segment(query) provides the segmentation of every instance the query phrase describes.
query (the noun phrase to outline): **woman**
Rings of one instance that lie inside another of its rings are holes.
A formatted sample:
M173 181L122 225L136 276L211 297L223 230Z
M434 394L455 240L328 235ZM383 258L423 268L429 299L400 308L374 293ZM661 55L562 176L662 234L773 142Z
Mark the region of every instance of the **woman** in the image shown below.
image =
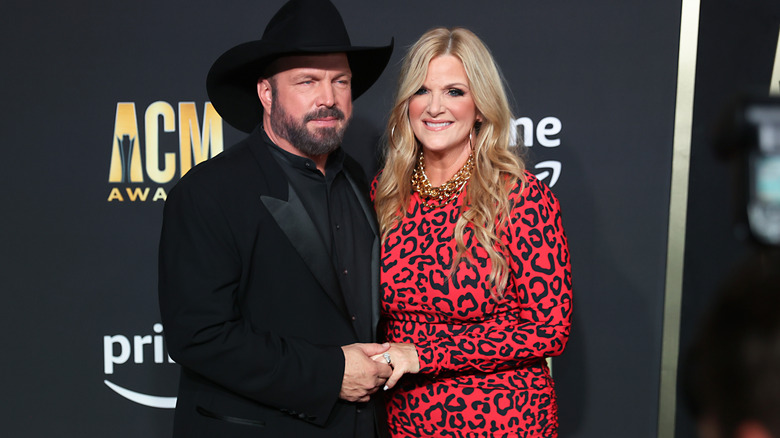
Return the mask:
M392 436L460 436L557 437L557 409L551 376L544 358L561 354L569 337L571 310L571 274L568 249L557 200L550 190L525 170L522 160L510 149L512 118L500 74L486 46L469 30L436 28L423 35L409 51L403 64L396 101L388 123L385 167L375 181L374 198L383 240L381 267L383 331L392 348L374 359L390 361L395 371L387 383L387 408Z

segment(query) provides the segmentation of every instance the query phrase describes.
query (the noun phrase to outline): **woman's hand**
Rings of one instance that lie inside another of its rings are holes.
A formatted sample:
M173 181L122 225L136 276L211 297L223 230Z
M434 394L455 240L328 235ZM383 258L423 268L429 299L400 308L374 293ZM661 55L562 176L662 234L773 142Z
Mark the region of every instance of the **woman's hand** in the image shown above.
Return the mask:
M391 343L390 349L384 353L375 355L371 357L374 361L388 362L393 369L393 373L387 381L384 388L386 390L394 387L400 378L407 373L415 374L419 372L420 368L419 360L415 345L410 343Z

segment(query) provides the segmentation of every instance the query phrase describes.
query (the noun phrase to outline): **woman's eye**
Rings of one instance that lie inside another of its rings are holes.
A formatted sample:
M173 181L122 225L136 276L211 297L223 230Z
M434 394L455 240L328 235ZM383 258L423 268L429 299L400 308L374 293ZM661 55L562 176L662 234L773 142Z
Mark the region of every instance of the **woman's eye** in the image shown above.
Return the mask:
M426 94L428 90L423 87L423 88L418 89L415 93L415 95L422 95Z
M448 90L448 95L455 97L463 96L465 94L462 90L456 89L452 89Z

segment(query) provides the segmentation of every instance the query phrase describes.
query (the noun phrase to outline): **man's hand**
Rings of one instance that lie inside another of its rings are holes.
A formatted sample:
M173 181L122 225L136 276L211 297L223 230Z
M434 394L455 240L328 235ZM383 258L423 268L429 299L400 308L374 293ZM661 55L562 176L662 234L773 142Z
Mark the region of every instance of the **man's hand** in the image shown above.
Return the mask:
M345 357L345 369L339 398L352 402L366 402L370 400L370 395L383 386L394 370L388 364L372 360L371 357L389 350L389 344L353 344L341 347Z

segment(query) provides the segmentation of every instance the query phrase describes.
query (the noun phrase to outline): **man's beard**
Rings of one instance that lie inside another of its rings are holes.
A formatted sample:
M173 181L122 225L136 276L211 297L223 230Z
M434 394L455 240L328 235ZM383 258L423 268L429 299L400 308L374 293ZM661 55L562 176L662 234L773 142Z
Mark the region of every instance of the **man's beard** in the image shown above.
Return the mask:
M341 145L348 122L348 119L341 128L316 128L312 133L306 126L307 122L318 118L333 117L339 120L345 120L344 113L336 107L328 108L321 108L305 115L301 123L297 123L284 109L281 105L277 104L277 99L274 99L271 106L270 121L273 132L286 140L294 147L307 156L316 156L328 154L334 151Z

